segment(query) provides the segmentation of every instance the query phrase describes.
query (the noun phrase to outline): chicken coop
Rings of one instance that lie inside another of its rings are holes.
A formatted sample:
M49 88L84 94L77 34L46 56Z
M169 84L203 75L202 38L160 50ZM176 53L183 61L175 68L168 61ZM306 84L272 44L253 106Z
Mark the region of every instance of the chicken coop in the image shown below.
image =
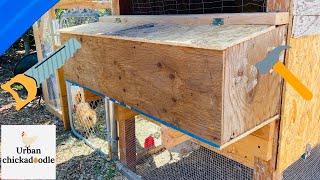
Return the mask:
M76 38L81 44L82 48L58 70L55 76L43 85L47 109L63 120L67 130L71 129L79 137L117 163L117 167L130 179L306 179L319 179L320 107L319 90L320 78L320 33L319 28L320 2L316 0L149 0L128 0L96 1L74 0L61 1L55 6L34 25L34 32L40 32L37 47L38 59L42 59L70 38ZM264 75L254 65L264 59L275 47L287 45L292 47L281 53L278 58L313 94L313 98L308 101L303 98L274 70ZM101 15L97 9L109 9L108 13ZM64 14L58 16L58 9L65 9Z

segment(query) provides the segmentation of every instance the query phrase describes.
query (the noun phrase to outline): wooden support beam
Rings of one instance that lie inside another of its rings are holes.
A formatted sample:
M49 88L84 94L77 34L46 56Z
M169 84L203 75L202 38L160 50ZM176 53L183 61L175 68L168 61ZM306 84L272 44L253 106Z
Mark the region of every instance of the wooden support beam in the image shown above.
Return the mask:
M69 115L68 102L67 92L66 87L66 82L64 76L64 68L62 67L58 69L56 73L57 77L57 81L58 89L60 96L60 101L62 117L62 122L63 120L65 130L71 130Z
M160 128L161 134L161 140L162 146L166 148L166 149L170 149L170 148L175 146L176 145L186 141L192 139L191 137L173 129L163 125L161 125L161 130Z
M289 1L291 0L268 0L267 3L267 12L288 12L289 10Z
M60 117L64 124L64 129L67 130L71 130L70 122L69 117L68 99L67 96L66 82L64 76L64 72L63 65L62 67L56 70L56 77L57 87L59 94L59 99L60 103L61 111L59 111ZM55 31L53 29L52 23L56 18L55 12L53 8L52 8L48 11L49 21L49 27L51 32ZM51 36L52 48L54 52L55 50L60 47L54 46L55 43L54 36ZM46 93L48 90L49 89L45 89ZM56 113L51 112L51 113L56 114Z
M127 120L128 119L134 118L134 117L139 114L127 108L117 104L115 104L115 112L116 120L120 122L123 121Z
M136 165L136 147L135 128L135 117L131 117L131 118L124 120L118 121L119 127L119 145L120 157L120 161L130 169L135 171Z
M44 57L43 56L43 52L42 45L44 42L44 30L50 21L50 11L41 17L40 25L38 22L37 22L33 24L33 30L37 53L38 61L42 61ZM50 105L48 90L47 85L47 81L45 80L42 84L43 97L45 102L46 108L52 114L60 119L64 119L62 117L62 112L51 104Z
M278 119L274 124L271 136L272 134L272 139L270 139L271 145L270 149L271 157L269 160L265 160L259 157L255 157L254 160L254 180L274 180L272 179L278 180L278 174L276 174L276 167L277 157L278 147L279 129L280 125Z
M282 12L280 13L233 13L227 14L229 13L217 14L208 14L186 15L158 15L154 16L146 15L137 15L115 16L109 16L101 17L99 21L106 22L114 22L119 23L119 22L142 23L164 23L187 24L192 24L196 25L205 24L211 24L214 18L224 18L224 25L279 25L288 24L289 16L289 12Z
M229 158L247 166L251 168L255 168L255 163L256 157L263 161L269 161L272 157L274 138L275 124L275 120L257 130L249 135L230 145L221 150L218 150L210 146L199 141L192 139L197 143L213 151L223 155Z
M120 15L120 9L119 0L112 0L112 4L111 2L112 6L112 9L111 7L112 14L113 16L118 15Z
M99 9L111 9L111 3L107 1L107 2L96 1L80 0L69 0L71 1L63 0L65 1L61 1L55 5L52 9L66 9L78 7L78 8L82 8Z
M83 102L87 102L94 101L102 99L102 97L94 93L83 88L81 88L80 93L81 93L81 97Z
M164 150L165 148L164 146L160 145L158 146L152 147L149 149L147 149L141 152L137 153L137 156L136 157L137 161L146 157L148 157L159 152Z

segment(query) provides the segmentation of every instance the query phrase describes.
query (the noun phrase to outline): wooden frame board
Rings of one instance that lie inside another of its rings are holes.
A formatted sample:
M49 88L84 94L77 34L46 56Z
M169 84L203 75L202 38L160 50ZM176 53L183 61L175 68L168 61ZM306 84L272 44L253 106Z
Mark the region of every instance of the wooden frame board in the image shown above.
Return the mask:
M117 23L121 22L126 23L126 22L135 23L164 23L185 24L191 24L195 25L208 24L213 24L213 19L218 18L223 18L224 25L279 25L288 24L289 16L289 12L281 12L279 13L234 13L212 14L180 15L130 15L110 16L100 17L100 22L113 22Z

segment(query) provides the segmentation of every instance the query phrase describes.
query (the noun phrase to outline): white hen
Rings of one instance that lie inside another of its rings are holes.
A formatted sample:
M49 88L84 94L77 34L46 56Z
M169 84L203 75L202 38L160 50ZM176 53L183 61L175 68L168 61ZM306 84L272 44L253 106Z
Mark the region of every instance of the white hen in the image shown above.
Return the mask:
M35 136L31 137L27 137L29 136L24 132L22 134L22 142L27 146L25 147L30 147L30 145L34 143L36 141L37 137Z

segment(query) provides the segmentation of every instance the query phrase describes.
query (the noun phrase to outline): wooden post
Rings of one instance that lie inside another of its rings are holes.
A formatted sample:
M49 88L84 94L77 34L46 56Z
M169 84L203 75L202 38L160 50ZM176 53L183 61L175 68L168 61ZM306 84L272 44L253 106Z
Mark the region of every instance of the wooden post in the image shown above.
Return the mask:
M44 35L45 27L48 25L50 17L50 12L48 12L42 16L41 19L40 26L39 26L37 21L33 26L34 35L36 46L38 61L42 61L43 59L43 52L42 45L44 41ZM49 98L47 85L47 81L45 79L42 84L43 97L45 101L46 109L51 113L60 119L62 119L61 112L57 109L51 104L50 103Z
M120 11L119 0L112 0L112 7L111 12L112 10L112 15L120 15Z
M57 78L58 90L60 94L60 101L62 114L62 118L64 125L65 130L71 130L69 117L68 100L66 86L66 82L64 78L64 70L62 66L61 68L57 70L57 74L56 72Z
M135 117L133 117L126 120L120 121L119 122L119 133L120 161L130 169L134 171L135 171L136 165L136 147L135 128Z
M119 140L120 161L124 164L129 168L134 171L136 166L136 148L135 127L135 117L137 113L129 109L119 105L115 105L115 113L116 119L118 122L118 126L119 132L118 130Z
M269 180L278 179L277 176L276 171L276 167L277 155L278 147L279 127L279 121L278 119L275 123L273 133L274 131L273 137L272 157L270 160L266 161L261 159L257 157L255 157L254 168L254 175L253 179L256 180Z

